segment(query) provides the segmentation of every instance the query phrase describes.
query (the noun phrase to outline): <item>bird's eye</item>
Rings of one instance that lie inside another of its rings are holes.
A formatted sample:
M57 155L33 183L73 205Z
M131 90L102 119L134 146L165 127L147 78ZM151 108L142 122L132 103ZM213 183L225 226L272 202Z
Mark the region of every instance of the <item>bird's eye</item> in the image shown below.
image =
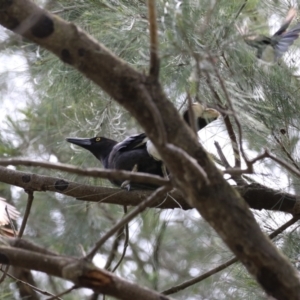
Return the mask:
M98 142L102 139L99 137L98 137L94 140L97 142Z

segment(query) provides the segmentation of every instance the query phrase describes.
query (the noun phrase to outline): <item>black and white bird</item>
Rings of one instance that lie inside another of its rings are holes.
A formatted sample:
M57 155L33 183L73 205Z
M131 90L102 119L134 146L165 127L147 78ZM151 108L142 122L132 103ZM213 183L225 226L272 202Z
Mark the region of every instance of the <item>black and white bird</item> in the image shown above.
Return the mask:
M162 161L155 160L147 151L146 144L148 139L144 132L143 134L131 135L124 140L118 143L118 142L104 137L84 138L66 138L67 141L88 150L99 160L100 160L105 169L112 169L141 172L164 177L163 176L162 165ZM118 186L126 187L129 189L156 189L155 185L135 183L127 184L118 180L111 180L112 183Z
M88 150L99 160L100 160L105 169L114 169L147 173L163 177L167 176L167 172L165 168L162 160L158 152L153 144L147 137L145 133L133 135L118 143L118 142L104 137L84 138L66 138L67 141ZM200 130L210 123L218 118L219 112L213 109L205 108L199 103L192 104L193 111L198 130ZM157 186L146 184L123 182L116 180L112 180L111 182L116 185L130 189L155 189ZM191 124L188 110L183 115L184 120L190 125Z
M244 39L247 44L257 49L256 56L260 59L270 62L273 61L277 61L288 49L299 36L300 30L300 23L296 24L294 27L287 31L288 28L291 22L294 18L296 14L296 9L291 8L288 13L283 23L280 28L276 31L274 35L270 37L264 35L260 35L252 37L248 37Z

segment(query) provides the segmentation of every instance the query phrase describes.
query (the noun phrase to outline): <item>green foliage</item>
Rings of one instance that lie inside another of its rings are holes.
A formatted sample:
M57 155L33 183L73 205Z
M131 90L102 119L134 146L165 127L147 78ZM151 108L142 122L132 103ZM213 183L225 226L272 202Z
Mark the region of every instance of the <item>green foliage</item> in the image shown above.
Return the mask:
M243 133L243 145L253 157L265 147L283 159L288 160L287 151L297 165L299 160L298 149L299 133L298 67L295 63L296 45L279 64L268 65L256 59L254 53L244 42L235 25L260 33L269 34L267 21L274 15L280 20L289 9L283 2L278 5L268 1L249 1L241 11L244 1L221 1L197 0L180 2L159 0L157 6L161 63L160 79L170 100L179 108L185 102L187 91L195 99L212 106L221 105L228 107L228 99L233 105ZM16 54L23 57L26 67L18 75L22 83L21 92L9 102L18 113L17 117L7 113L3 122L5 129L0 132L0 156L4 158L20 156L24 158L64 162L83 167L94 167L98 162L89 153L69 145L64 139L69 136L88 137L101 135L121 141L126 135L142 131L134 119L95 85L69 66L64 64L47 51L26 41L20 45L12 40L4 51L6 56ZM184 212L179 209L172 211L150 209L129 224L129 246L126 256L117 271L118 275L160 291L208 271L231 257L227 249L210 227L194 211ZM149 36L146 2L137 0L90 1L61 1L48 2L46 8L90 33L93 37L141 72L149 72ZM79 244L87 252L104 232L122 217L122 209L118 206L91 203L85 204L74 199L51 193L35 193L35 198L26 232L27 237L62 254L81 256ZM235 265L175 295L176 299L263 299L264 295L240 265ZM263 162L254 179L260 182L267 182L281 188L288 186L290 191L298 190L299 181L283 169L276 168L272 161ZM110 186L106 180L84 178L53 171L32 168L28 171L44 175L61 177L81 183ZM278 244L289 257L296 259L298 251L296 231L290 235L281 237ZM0 89L2 98L6 100L12 90L10 83L16 72L13 67L10 71L4 70L0 76ZM0 196L13 194L14 201L23 214L27 195L18 189L1 186ZM224 144L224 152L232 159L229 139L222 124L212 138ZM102 248L97 260L102 268L112 246L112 238ZM124 240L122 239L113 266L120 260ZM44 279L40 285L50 291L53 284ZM55 279L55 284L61 291L67 286L61 281ZM276 214L274 228L284 221ZM261 222L262 226L272 217L268 216ZM236 132L238 127L233 121Z

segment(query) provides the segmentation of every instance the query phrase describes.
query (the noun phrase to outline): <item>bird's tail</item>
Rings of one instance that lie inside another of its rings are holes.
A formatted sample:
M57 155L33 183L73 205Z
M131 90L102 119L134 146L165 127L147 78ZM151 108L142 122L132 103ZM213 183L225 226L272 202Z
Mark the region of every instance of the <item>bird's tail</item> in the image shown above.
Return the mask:
M290 30L282 34L279 39L275 46L275 58L277 59L281 57L288 49L299 36L300 32L300 23L297 24L297 25Z
M274 36L278 36L283 34L287 29L292 21L296 15L297 14L297 10L295 8L291 8L288 13L286 17L281 26L277 32L275 32Z

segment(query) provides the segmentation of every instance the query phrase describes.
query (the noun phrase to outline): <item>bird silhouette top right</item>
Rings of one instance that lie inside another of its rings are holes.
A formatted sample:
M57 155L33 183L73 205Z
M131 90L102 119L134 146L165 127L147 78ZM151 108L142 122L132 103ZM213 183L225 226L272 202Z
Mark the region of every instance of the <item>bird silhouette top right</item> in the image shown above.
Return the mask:
M248 37L244 39L247 44L257 49L257 53L256 54L257 58L270 62L273 61L277 61L288 49L299 36L300 30L300 23L298 23L291 29L287 31L290 24L296 15L297 12L295 8L291 8L288 13L284 21L279 29L275 32L273 36L270 37L262 35L257 36L253 37Z

